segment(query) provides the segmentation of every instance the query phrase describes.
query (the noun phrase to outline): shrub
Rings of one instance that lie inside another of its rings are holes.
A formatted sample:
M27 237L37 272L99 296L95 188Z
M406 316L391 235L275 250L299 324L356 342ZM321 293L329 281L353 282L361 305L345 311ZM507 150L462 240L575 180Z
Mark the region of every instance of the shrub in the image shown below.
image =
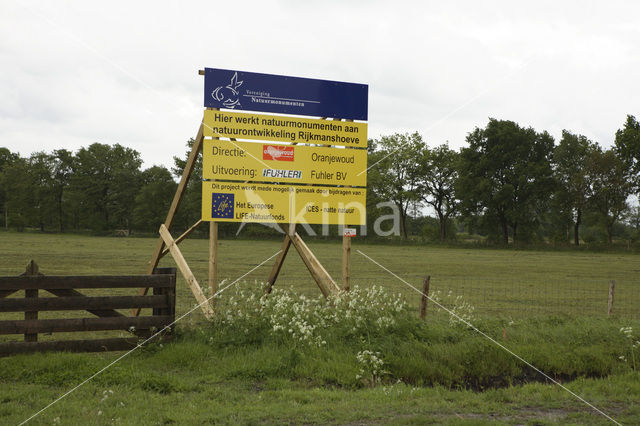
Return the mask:
M341 386L368 386L399 381L414 385L428 385L439 384L452 387L482 389L547 379L501 348L480 335L459 318L475 326L552 377L565 380L581 377L602 377L614 372L633 368L634 354L629 345L637 340L628 337L629 332L617 332L621 325L612 320L578 319L559 317L514 322L500 319L478 319L473 317L473 307L460 297L436 292L431 297L458 316L454 317L440 309L433 309L427 321L420 321L401 296L392 294L377 285L367 288L356 287L349 293L342 292L326 300L322 297L312 298L284 289L276 289L270 294L265 294L263 284L256 284L235 289L228 299L219 300L219 311L205 337L214 351L220 351L233 359L229 374L233 377L261 378L276 377Z
M217 321L219 328L226 329L232 334L244 334L247 338L261 340L265 337L281 342L287 342L295 346L305 346L320 347L326 344L330 334L333 340L343 338L360 338L364 336L381 335L397 324L397 319L408 315L406 303L400 295L390 295L382 287L374 286L364 289L356 286L349 292L341 292L327 300L320 298L310 298L292 291L281 289L275 289L269 294L265 294L263 284L255 284L248 288L238 287L222 309Z

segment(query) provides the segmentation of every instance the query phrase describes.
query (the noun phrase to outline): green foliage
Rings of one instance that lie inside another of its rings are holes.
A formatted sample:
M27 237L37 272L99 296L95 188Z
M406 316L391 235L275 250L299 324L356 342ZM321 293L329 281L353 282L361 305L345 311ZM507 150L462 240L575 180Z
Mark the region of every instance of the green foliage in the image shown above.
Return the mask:
M441 222L435 218L429 217L423 217L420 232L424 240L431 242L443 242L442 235ZM451 242L457 240L457 225L455 220L446 220L445 241Z
M477 128L467 136L468 147L457 153L444 144L429 149L419 133L394 134L370 140L368 145L367 238L384 242L397 240L392 236L375 235L379 225L387 232L389 223L399 224L402 243L416 244L422 241L453 241L454 218L486 245L512 242L523 244L580 242L580 228L599 224L608 233L607 240L639 240L640 226L619 200L640 188L638 153L640 126L634 116L628 116L623 128L616 133L615 154L605 153L599 157L597 143L565 130L557 148L548 133L522 127L511 121L490 119L485 128ZM112 235L115 228L155 233L159 223L163 221L176 187L175 180L181 176L194 143L191 138L183 155L175 157L171 175L161 166L142 171L139 152L119 145L92 144L77 151L55 150L51 153L37 152L25 158L0 147L0 223L21 230L28 229L85 232ZM173 231L180 234L200 219L202 159L199 154L173 225ZM278 234L271 229L255 224L242 228L242 237L277 239ZM221 223L218 230L220 237L234 236L240 228L236 223ZM426 206L435 213L440 228L434 231L431 221L421 218L421 209ZM192 236L207 236L206 227L199 227ZM400 221L391 221L397 208ZM312 225L314 232L319 233L322 225ZM593 233L586 240L595 241Z
M622 129L617 130L615 137L615 148L620 157L626 164L630 171L630 173L634 180L635 190L640 192L640 124L633 115L627 115L626 121Z
M591 186L588 200L591 207L596 213L607 234L608 243L612 243L614 225L620 220L628 209L627 199L633 189L629 174L629 170L614 150L603 151L598 148L590 156L587 165L590 176Z
M475 318L472 306L461 298L435 292L433 299L454 313L454 317L434 306L428 322L422 322L409 312L400 297L391 295L381 288L358 289L329 300L309 298L290 291L276 290L270 295L264 294L262 286L256 284L252 287L238 290L226 300L220 300L220 314L209 330L202 331L202 338L216 351L230 351L236 355L250 351L277 353L279 347L282 354L255 370L246 368L233 374L249 378L281 377L290 379L319 378L344 386L364 386L400 380L405 383L480 389L545 379L537 373L468 327L460 318L470 322L534 364L551 376L572 379L582 376L604 376L627 368L620 356L629 352L626 337L617 332L618 323L602 320L573 320L561 317L517 322ZM342 373L330 365L333 359L341 359ZM250 358L265 359L265 353ZM248 355L243 355L242 365L246 365Z
M118 144L111 146L104 144L95 143L86 148L81 148L76 155L71 183L72 190L77 194L78 208L81 212L81 220L79 225L95 230L106 230L117 228L131 229L131 222L134 205L134 200L140 184L140 173L139 168L142 162L137 151L122 146Z
M462 207L467 214L482 212L500 226L503 243L508 244L509 228L514 241L518 242L518 231L523 228L537 226L541 213L545 210L549 195L553 189L553 182L551 164L551 155L553 147L553 139L547 132L537 133L533 128L523 128L511 121L490 119L485 129L477 128L467 136L468 148L462 148L457 193L462 202Z
M51 192L54 199L55 208L55 212L54 216L57 217L57 230L61 232L64 230L66 219L66 200L73 172L74 158L73 154L69 151L64 149L54 150L52 155L50 155L50 166L51 180L50 182Z
M0 217L0 223L5 227L8 225L4 222L6 221L5 214L7 206L7 193L11 188L5 178L4 170L12 164L19 159L19 155L13 153L8 149L4 147L0 147Z
M201 189L202 163L202 157L198 156L193 167L192 177L187 184L180 207L176 214L175 223L177 230L185 230L201 218L201 207L202 193ZM192 137L186 144L187 148L183 158L173 156L174 166L171 170L175 178L179 179L182 175L193 147L195 141Z
M555 147L553 154L554 174L557 183L556 190L553 195L552 206L555 221L563 234L566 242L569 236L569 229L573 227L574 244L579 245L579 228L583 221L583 216L588 206L587 205L591 183L590 179L591 175L586 166L589 159L597 149L597 145L592 142L582 135L575 135L563 129L561 142Z
M631 326L620 327L620 332L628 339L630 348L629 349L630 356L629 357L631 360L631 365L634 370L637 370L638 366L636 363L636 353L640 347L640 337L638 337ZM628 362L627 356L622 355L618 358L626 362Z
M420 175L420 183L422 200L432 207L435 211L438 217L439 225L439 237L440 241L445 241L449 235L450 225L450 221L453 216L459 210L459 202L456 196L454 188L456 182L458 178L459 158L459 154L449 148L446 143L431 150L425 149L421 161L423 169Z
M605 424L605 419L579 403L572 395L551 384L534 383L477 392L463 389L449 389L443 386L423 387L397 382L359 389L345 388L334 385L320 386L308 380L293 380L274 378L225 378L232 354L212 353L205 344L190 339L171 345L158 355L137 354L128 357L47 409L31 422L37 424L246 424L283 423L328 424L397 423L424 424L497 424L544 424L551 422L566 424ZM640 396L639 373L626 372L599 379L580 379L563 384L623 424L637 424L640 417L637 401ZM9 382L1 371L0 390L0 423L17 425L79 383L71 381L63 388L30 382L30 378L19 377ZM61 373L76 368L98 370L120 354L49 354L46 359L50 365L57 365ZM262 352L263 360L255 360L255 365L271 365L270 355L282 361L290 354ZM166 391L144 390L143 386L154 387L159 380ZM22 357L38 371L37 357ZM2 360L9 369L13 368L15 358ZM340 364L340 359L330 358L325 363ZM239 353L238 364L246 359Z
M419 180L423 172L421 160L426 146L422 139L421 135L416 132L412 134L396 134L389 136L384 136L375 143L377 150L369 155L368 162L370 166L368 180L370 188L380 199L393 202L399 208L401 233L405 240L407 236L406 220L409 207L414 203L421 200Z
M236 287L235 292L222 310L218 321L214 325L215 329L226 330L228 338L242 339L243 333L250 343L269 338L279 342L283 342L292 347L306 346L321 347L337 339L360 341L387 333L397 325L396 320L406 316L406 304L399 295L389 295L382 287L373 286L366 289L355 287L349 292L343 292L331 298L328 302L321 298L309 298L301 294L276 288L269 294L264 293L264 286L256 284L252 287Z
M200 383L242 380L257 382L283 380L308 383L314 386L344 387L354 389L402 382L413 386L444 386L449 388L483 390L537 381L545 382L545 378L490 341L468 328L450 324L446 317L434 317L424 322L395 308L394 301L390 305L379 303L377 307L386 306L395 323L384 332L376 331L375 321L360 327L356 333L336 323L323 329L326 344L318 346L314 341L292 336L294 332L269 332L273 328L260 324L270 318L252 313L240 323L218 320L209 327L183 329L175 342L151 351L140 351L94 379L100 387L124 386L130 389L165 394L204 390ZM632 330L639 325L605 320L578 320L558 317L517 322L497 320L472 320L476 326L553 378L564 381L584 377L603 377L630 372L634 369L633 356L637 355L637 338ZM36 354L5 359L6 368L0 370L0 382L27 383L58 387L70 387L92 374L104 364L100 359L81 355L57 354ZM299 299L287 303L292 312L301 305ZM349 310L342 309L342 319L357 323L345 315ZM319 322L306 325L319 326Z
M36 221L37 216L34 210L35 205L33 188L35 187L35 182L25 159L20 158L4 167L2 178L2 185L6 190L5 195L6 199L5 204L5 208L12 213L9 218L9 225L20 231L24 230L25 226Z
M141 177L142 185L135 199L135 207L133 211L133 224L136 229L151 232L156 232L164 221L175 192L177 185L173 180L171 174L165 167L159 166L155 166L143 171Z

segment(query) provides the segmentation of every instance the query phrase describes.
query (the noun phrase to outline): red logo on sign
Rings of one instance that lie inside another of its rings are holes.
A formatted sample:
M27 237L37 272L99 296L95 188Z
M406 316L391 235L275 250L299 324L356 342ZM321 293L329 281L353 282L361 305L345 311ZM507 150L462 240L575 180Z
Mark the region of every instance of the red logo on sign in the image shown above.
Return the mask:
M277 145L263 145L263 160L289 161L294 161L294 147L281 146Z

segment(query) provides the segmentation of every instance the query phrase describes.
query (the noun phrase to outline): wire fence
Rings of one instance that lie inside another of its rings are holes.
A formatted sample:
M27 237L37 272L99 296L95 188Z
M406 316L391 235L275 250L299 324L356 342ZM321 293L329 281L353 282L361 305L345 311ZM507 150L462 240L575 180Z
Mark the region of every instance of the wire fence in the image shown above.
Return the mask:
M473 279L461 279L441 280L431 278L429 294L445 306L452 307L466 303L472 306L475 316L528 317L559 315L598 317L607 317L609 309L609 295L611 283L614 283L611 315L619 318L640 320L640 282L622 281L604 281L598 280L574 282L537 282ZM429 310L438 309L434 306L429 306Z

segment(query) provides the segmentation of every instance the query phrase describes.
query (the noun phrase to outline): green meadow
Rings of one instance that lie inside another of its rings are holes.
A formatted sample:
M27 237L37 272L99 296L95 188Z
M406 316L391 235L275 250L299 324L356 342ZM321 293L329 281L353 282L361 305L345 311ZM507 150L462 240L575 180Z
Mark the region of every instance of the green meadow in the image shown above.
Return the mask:
M260 283L268 276L273 259L220 294L218 305L219 315L209 323L196 311L178 323L174 342L144 345L32 419L32 424L172 424L255 423L546 424L607 424L612 422L567 391L574 392L620 423L640 423L640 347L632 347L640 337L638 314L638 260L636 254L562 251L507 250L361 244L355 239L352 248L352 297L329 308L318 298L320 292L292 247L271 298L261 298ZM149 238L116 238L26 233L0 233L0 275L20 275L31 258L37 262L42 273L50 275L117 274L143 273L157 240ZM115 352L95 354L48 353L0 358L0 424L19 424L125 353ZM279 251L280 241L221 240L219 244L221 289ZM424 275L431 275L431 292L440 302L474 324L486 337L453 320L430 302L425 322L416 318L420 294L357 252L359 250L413 286L421 287ZM208 241L190 238L179 245L202 287L206 287ZM340 279L341 247L338 242L309 242L309 246L336 281ZM177 316L193 308L195 301L183 278L178 278ZM608 281L616 280L614 316L606 317ZM536 371L511 355L510 350L541 370ZM169 255L160 266L175 266ZM550 383L549 377L567 388Z
M640 318L640 265L638 254L625 252L551 251L457 248L430 246L362 244L354 238L351 257L352 285L380 285L392 291L404 294L411 305L417 310L420 295L358 252L368 256L415 287L421 289L424 276L431 275L431 291L461 295L476 307L476 315L521 317L554 314L587 315L595 317L606 316L609 281L616 280L615 312L626 318ZM54 275L111 274L143 274L157 242L152 238L119 238L93 237L65 234L0 233L0 275L16 275L22 272L30 259L35 260L44 274ZM229 284L278 252L281 244L276 240L220 240L219 245L219 278ZM295 250L291 247L277 282L278 287L293 288L309 296L319 294L319 290ZM180 249L202 287L207 288L208 241L204 239L187 239L180 244ZM337 283L341 277L341 247L339 242L311 241L307 244ZM178 278L178 313L187 310L195 301L183 278ZM270 273L273 260L243 278L242 282L265 281ZM169 254L160 262L160 266L176 266Z

